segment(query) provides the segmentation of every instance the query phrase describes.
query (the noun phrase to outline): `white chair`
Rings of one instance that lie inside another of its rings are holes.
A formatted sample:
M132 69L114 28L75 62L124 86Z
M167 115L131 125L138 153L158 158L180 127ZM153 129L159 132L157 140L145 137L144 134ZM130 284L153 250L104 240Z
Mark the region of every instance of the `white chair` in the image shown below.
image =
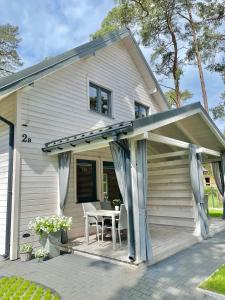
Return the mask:
M102 225L102 220L101 216L100 218L93 215L94 216L89 216L87 222L88 220L88 227L96 227L96 237L99 243L99 226L101 229ZM92 212L96 212L96 210L100 209L100 203L98 202L89 202L87 203L82 203L83 210L85 219L86 218L86 214L88 211L88 213ZM88 234L89 236L89 231Z
M120 246L121 248L121 231L123 230L127 230L127 212L126 208L124 204L121 204L120 208L120 212L119 219L117 225L117 229L119 238Z
M116 221L116 229L118 233L120 246L120 248L122 244L121 239L121 231L127 229L127 213L126 208L124 204L121 204L120 209L119 219L117 220ZM102 242L103 240L104 229L110 229L112 232L112 224L104 224L104 218L102 221Z

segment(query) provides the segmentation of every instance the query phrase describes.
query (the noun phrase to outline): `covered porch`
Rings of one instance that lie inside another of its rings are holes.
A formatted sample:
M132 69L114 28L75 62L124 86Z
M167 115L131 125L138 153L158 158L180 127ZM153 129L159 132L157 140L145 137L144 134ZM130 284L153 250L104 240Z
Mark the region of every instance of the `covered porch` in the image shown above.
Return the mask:
M46 144L43 150L50 155L58 155L60 160L63 152L69 154L70 159L66 163L67 169L63 169L64 181L67 176L66 191L61 192L61 213L73 217L73 227L69 235L73 251L86 255L94 255L103 258L126 262L130 262L129 258L131 250L134 255L133 263L138 264L144 261L154 263L183 249L210 235L210 227L204 211L204 196L202 176L202 162L212 162L220 165L224 173L224 157L225 143L223 137L199 103L181 108L161 113L131 122L124 122L63 139ZM96 171L96 201L105 202L104 162L114 162L115 175L127 212L128 221L127 234L123 236L121 248L117 242L115 250L110 235L98 243L94 235L91 235L89 244L86 243L85 237L84 214L81 202L77 201L78 183L77 169L78 161L90 161L95 162L92 166ZM109 143L116 143L122 153L121 168L129 167L127 177L121 179L122 174L118 174L118 161L112 151ZM211 228L225 229L223 220L221 225L213 224ZM125 192L121 186L127 183L127 179L131 183ZM125 150L119 142L126 140L128 146ZM197 187L192 181L197 182Z

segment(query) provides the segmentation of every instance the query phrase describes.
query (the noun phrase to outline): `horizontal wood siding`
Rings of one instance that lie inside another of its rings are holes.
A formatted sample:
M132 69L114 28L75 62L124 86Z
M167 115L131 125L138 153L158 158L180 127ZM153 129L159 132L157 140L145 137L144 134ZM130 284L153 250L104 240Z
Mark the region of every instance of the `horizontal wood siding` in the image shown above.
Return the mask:
M21 134L26 134L31 139L31 143L21 143L21 207L20 230L20 243L33 242L34 246L38 245L37 237L28 230L28 222L37 216L58 214L58 162L56 156L49 156L41 151L44 144L49 141L122 121L134 119L134 101L140 102L151 107L151 113L159 111L159 106L151 98L140 74L127 51L121 43L116 43L97 52L92 56L70 65L35 82L33 87L28 90L21 91L21 117L22 123ZM113 118L109 118L94 112L89 111L88 88L89 80L106 88L112 90L112 104ZM71 173L68 199L65 213L73 217L73 225L71 234L75 236L83 234L83 213L80 205L74 203L74 182L73 167ZM23 234L27 232L31 234L30 238L24 239Z
M148 161L148 200L147 207L150 224L177 226L186 227L194 229L195 225L195 218L194 205L190 180L189 169L189 163L187 154L180 156L173 156L168 153L168 157L164 157L156 159L151 159L151 156L149 152Z
M9 142L9 127L4 123L0 121L0 255L5 254L5 242L6 224L7 204L8 182L8 174ZM12 96L0 102L0 116L5 118L14 123L15 119L15 102Z

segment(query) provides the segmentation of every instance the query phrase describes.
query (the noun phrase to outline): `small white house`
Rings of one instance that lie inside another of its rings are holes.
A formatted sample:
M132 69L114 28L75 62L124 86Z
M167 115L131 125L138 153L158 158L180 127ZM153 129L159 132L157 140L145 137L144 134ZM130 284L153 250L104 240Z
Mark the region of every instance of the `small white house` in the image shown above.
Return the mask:
M209 232L208 221L204 211L204 192L202 188L201 161L213 162L217 165L222 179L224 175L224 162L225 142L224 137L199 103L186 106L179 109L169 110L165 97L133 37L128 29L124 29L90 42L7 77L0 79L0 255L8 256L13 260L18 258L19 244L32 242L34 247L38 247L38 238L29 231L28 222L37 216L45 216L62 213L73 218L72 229L69 233L69 239L73 240L84 236L85 228L82 203L96 201L104 202L106 195L110 201L121 196L127 209L128 225L128 246L125 251L137 262L163 258L163 249L168 251L168 245L175 244L177 250L196 242L199 237L206 238ZM68 176L62 178L60 170L62 159L68 171ZM62 197L62 183L67 190Z

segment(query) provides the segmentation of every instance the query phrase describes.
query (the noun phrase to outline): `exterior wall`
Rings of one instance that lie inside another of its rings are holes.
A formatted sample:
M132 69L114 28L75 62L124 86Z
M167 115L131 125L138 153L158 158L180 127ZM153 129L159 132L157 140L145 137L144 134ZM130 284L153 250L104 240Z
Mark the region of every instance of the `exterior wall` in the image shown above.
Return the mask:
M5 242L6 224L7 204L8 182L8 164L9 164L8 160L9 154L8 156L9 150L9 130L8 126L4 123L0 121L0 255L5 254ZM11 96L0 102L0 116L5 118L14 123L15 121L15 99Z
M148 158L148 212L150 224L165 225L184 227L193 231L195 228L195 203L193 199L192 190L190 180L188 155L187 155L168 158L151 160L151 154Z
M96 52L94 56L72 64L71 65L35 82L33 87L28 90L22 90L19 97L21 109L21 135L26 134L31 139L31 143L21 142L21 192L20 235L20 243L33 242L34 246L38 245L37 237L23 238L23 234L29 232L28 224L35 216L58 214L58 167L57 156L49 156L41 151L44 144L49 141L95 128L134 118L134 101L140 102L151 107L151 113L159 111L159 107L149 96L143 80L127 51L121 44L117 43ZM112 90L112 103L113 119L88 110L88 80ZM66 212L73 214L74 224L72 232L76 235L81 235L82 214L80 206L73 203L74 193L72 184L70 183L69 197Z

